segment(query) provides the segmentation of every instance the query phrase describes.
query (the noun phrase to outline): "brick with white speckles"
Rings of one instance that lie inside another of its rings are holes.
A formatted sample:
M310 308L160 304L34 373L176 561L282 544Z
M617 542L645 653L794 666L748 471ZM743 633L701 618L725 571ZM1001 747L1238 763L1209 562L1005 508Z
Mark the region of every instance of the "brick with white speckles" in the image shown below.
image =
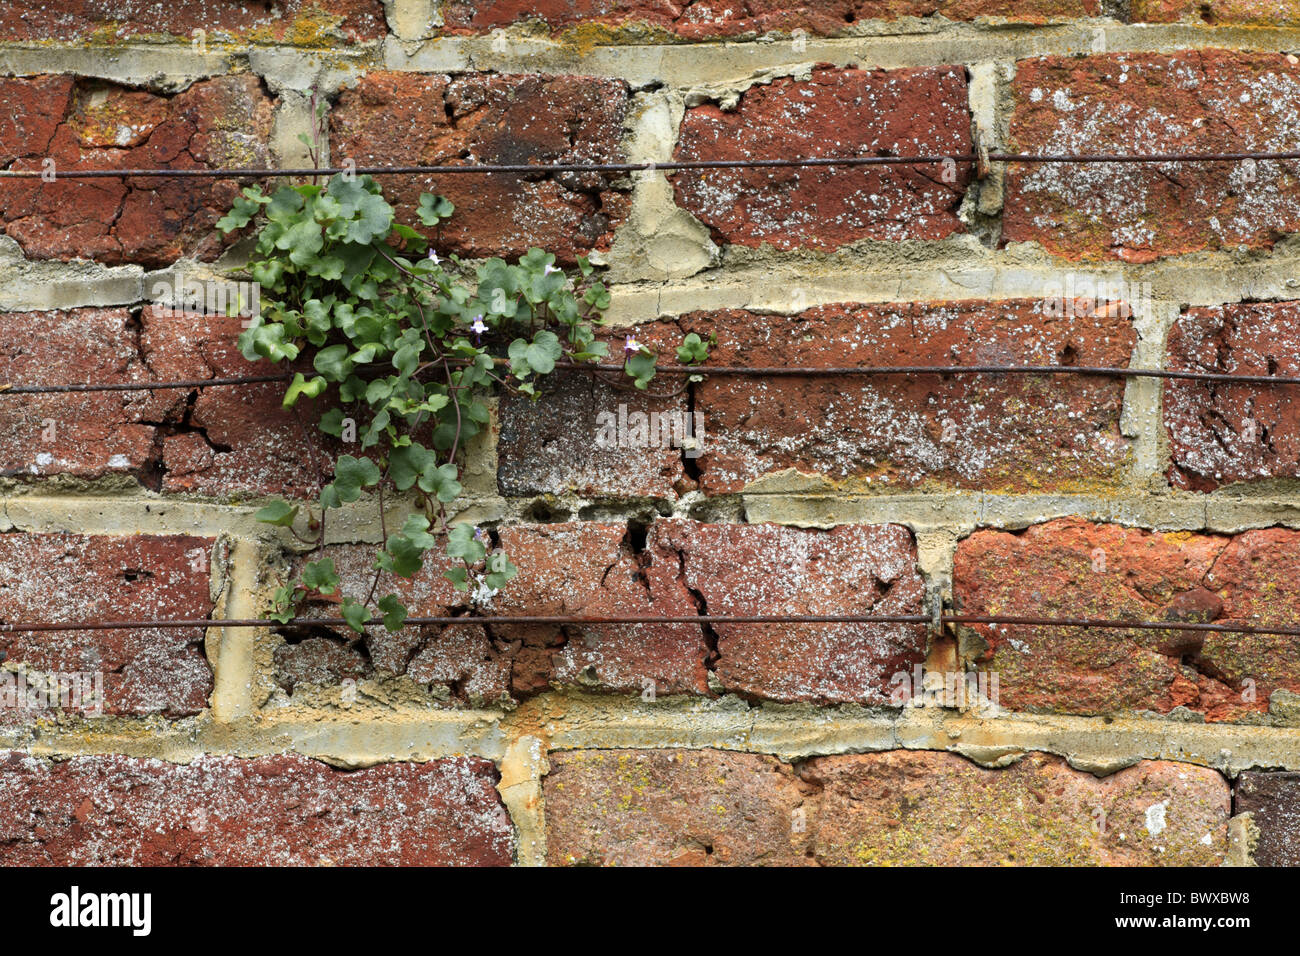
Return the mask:
M85 756L55 764L18 753L0 755L0 863L6 866L315 865L509 865L513 855L513 829L496 790L498 775L490 760L466 757L419 763L396 763L346 772L294 754L253 758L203 757L187 765L118 756Z

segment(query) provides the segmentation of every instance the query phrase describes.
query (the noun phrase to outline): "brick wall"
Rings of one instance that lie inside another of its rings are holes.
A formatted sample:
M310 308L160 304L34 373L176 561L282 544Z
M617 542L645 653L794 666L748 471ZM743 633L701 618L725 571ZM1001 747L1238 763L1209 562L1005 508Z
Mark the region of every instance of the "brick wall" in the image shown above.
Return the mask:
M152 384L264 373L234 347L240 320L162 308L155 287L215 277L244 254L213 228L238 188L231 179L0 180L0 622L181 619L189 626L0 633L0 863L909 864L927 863L1300 864L1300 638L1249 633L991 624L456 624L354 634L324 623L242 629L201 623L262 616L274 589L308 558L298 541L252 519L266 497L309 500L329 474L280 400L282 385L4 395L4 386ZM263 4L15 0L0 10L0 169L303 166L316 104L325 104L324 147L334 164L602 163L906 154L1300 151L1300 6L1247 0L811 0L731 6L611 0L276 0ZM473 606L429 565L399 589L414 615L931 615L937 600L949 614L1289 627L1300 623L1300 396L1294 388L1128 376L714 377L653 399L562 375L536 404L505 397L467 452L458 516L488 530L522 569L487 605ZM1073 365L1300 376L1300 163L1267 161L1136 165L955 164L391 178L387 192L407 218L421 189L446 193L458 206L440 247L467 257L516 256L534 244L600 265L613 293L612 330L663 348L687 332L717 335L714 364L835 368L866 365ZM698 457L673 447L602 447L599 417L695 414L705 430ZM365 580L382 528L366 499L331 522L326 550L348 583Z

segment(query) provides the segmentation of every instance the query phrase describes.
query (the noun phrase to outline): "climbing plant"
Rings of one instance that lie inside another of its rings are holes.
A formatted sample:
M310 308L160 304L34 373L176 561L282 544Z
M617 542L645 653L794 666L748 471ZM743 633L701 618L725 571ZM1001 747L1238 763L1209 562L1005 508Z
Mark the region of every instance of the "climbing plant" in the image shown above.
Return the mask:
M440 257L422 231L397 219L374 178L345 173L317 182L281 186L269 195L257 186L245 188L218 225L226 235L252 226L253 251L244 272L261 286L261 310L238 340L245 358L276 363L310 361L313 373L296 372L282 400L286 408L335 388L339 403L318 420L322 433L359 443L359 455L340 454L306 522L308 536L298 533L299 506L277 499L256 513L259 520L285 528L318 550L324 545L327 513L374 493L385 540L375 556L373 579L365 595L342 594L340 576L331 557L307 562L297 579L277 590L271 619L287 622L310 594L339 600L342 617L358 632L378 614L387 629L401 628L408 612L395 593L376 598L384 573L410 578L422 569L426 555L439 546L453 564L444 574L455 587L485 598L518 572L508 556L472 525L450 522L447 508L462 492L460 469L466 444L489 422L489 396L502 389L537 398L541 381L564 366L592 369L608 357L608 343L596 337L611 296L585 257L571 273L557 265L555 256L533 247L514 264L498 257L470 264L453 254ZM656 372L657 354L627 338L621 368L633 388L645 390ZM422 193L414 214L425 228L436 228L455 212L447 198ZM416 508L399 528L384 525L385 490L412 495ZM691 333L675 351L681 364L698 364L708 356L708 343Z

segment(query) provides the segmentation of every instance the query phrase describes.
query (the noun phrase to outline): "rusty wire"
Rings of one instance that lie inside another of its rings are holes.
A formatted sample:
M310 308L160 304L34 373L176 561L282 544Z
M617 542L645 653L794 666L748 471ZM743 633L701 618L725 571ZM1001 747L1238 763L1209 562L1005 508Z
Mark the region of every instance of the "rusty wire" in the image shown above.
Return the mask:
M937 617L919 614L777 615L701 615L683 616L614 615L610 616L552 615L414 616L406 618L403 626L526 625L645 625L854 624L933 624ZM1167 630L1300 637L1300 626L1267 626L1166 621L1137 621L1085 618L1049 618L1017 616L942 614L936 619L942 624L1119 629L1124 630ZM252 628L303 626L347 626L343 617L299 617L284 622L252 618L230 619L206 619L57 622L0 622L0 633L26 633L131 629ZM383 626L372 619L366 626Z
M632 163L487 164L317 167L281 168L170 169L154 168L110 170L0 170L0 178L57 180L64 179L131 178L252 178L307 177L342 174L387 175L508 174L669 171L858 166L933 165L947 163L979 164L986 162L1074 164L1275 161L1300 160L1300 151L1131 154L1037 154L997 152L939 155L818 157L730 160L684 160Z
M1300 377L1122 367L981 365L975 366L855 366L833 367L801 366L708 366L669 365L658 367L656 371L663 374L714 375L748 377L796 377L987 374L1072 375L1099 377L1130 377L1264 385L1300 385ZM146 391L232 386L260 383L290 381L293 372L252 376L157 382L53 385L26 385L0 384L0 396L69 393ZM615 372L624 370L620 364L557 363L557 368L576 371ZM498 364L509 368L509 360L497 359Z

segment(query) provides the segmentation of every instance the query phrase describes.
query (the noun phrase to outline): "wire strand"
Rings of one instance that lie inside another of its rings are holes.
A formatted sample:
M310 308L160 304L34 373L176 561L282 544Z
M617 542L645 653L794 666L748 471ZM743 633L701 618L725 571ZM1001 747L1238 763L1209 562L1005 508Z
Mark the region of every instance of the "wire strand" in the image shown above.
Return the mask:
M983 154L822 157L731 160L679 160L659 162L621 163L495 164L350 166L279 168L120 169L55 170L0 170L0 178L57 180L112 178L259 178L304 177L344 174L375 175L437 175L571 173L594 172L623 173L650 171L672 171L852 166L940 165L945 163L976 164L985 162L1072 164L1276 161L1300 160L1300 151L1133 154L1041 154L994 152Z
M748 377L796 377L987 374L1072 375L1099 377L1131 377L1284 386L1300 385L1300 377L1118 367L981 365L977 366L855 366L833 367L809 366L709 366L670 365L657 367L657 372L666 374L713 375ZM0 384L0 396L73 393L144 391L232 386L292 380L293 372L253 376L157 382L49 385L45 386ZM559 369L578 371L622 371L624 366L613 364L557 363ZM499 364L509 367L509 360L497 359Z
M838 615L705 615L684 616L615 615L611 616L539 615L430 616L406 618L403 626L537 625L620 625L676 625L827 624L875 623L880 624L931 624L935 619L932 615L910 614L878 615L868 614ZM944 614L937 619L944 624L1118 629L1125 630L1168 630L1300 637L1300 626L1271 626L1162 621L1138 621L1086 618L1045 618L1017 616ZM207 619L56 622L22 622L0 623L0 633L38 633L45 632L138 629L233 628L267 628L295 626L346 626L348 622L342 617L295 617L285 622L262 619ZM372 620L368 626L383 626Z

